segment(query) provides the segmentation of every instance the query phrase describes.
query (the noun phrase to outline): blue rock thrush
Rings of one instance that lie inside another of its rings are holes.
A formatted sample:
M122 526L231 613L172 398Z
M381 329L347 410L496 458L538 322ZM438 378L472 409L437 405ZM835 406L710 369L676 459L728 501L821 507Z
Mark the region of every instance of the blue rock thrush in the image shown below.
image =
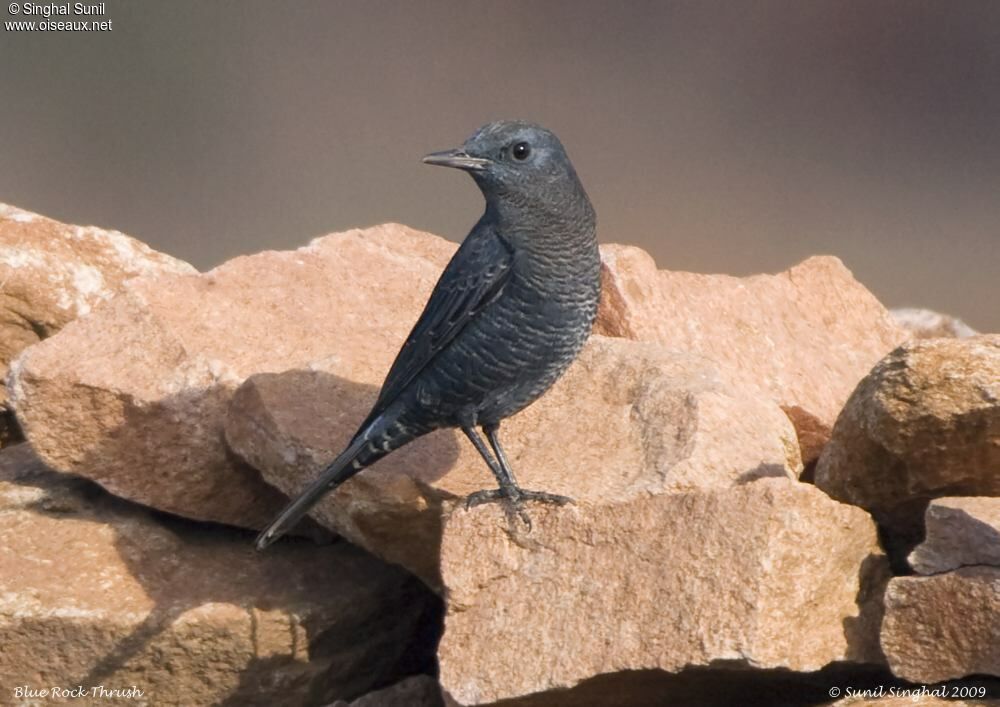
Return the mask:
M468 171L485 196L486 210L446 267L422 313L392 365L374 406L345 450L259 536L255 545L262 550L286 532L323 496L375 461L422 435L441 428L460 427L490 467L500 487L469 495L466 507L497 501L531 525L522 505L527 501L566 504L570 498L519 488L498 438L499 424L536 400L554 383L576 357L588 337L597 311L600 289L600 263L593 208L560 141L552 132L526 122L504 121L484 125L461 148L427 155L423 162ZM491 448L476 431L481 427Z

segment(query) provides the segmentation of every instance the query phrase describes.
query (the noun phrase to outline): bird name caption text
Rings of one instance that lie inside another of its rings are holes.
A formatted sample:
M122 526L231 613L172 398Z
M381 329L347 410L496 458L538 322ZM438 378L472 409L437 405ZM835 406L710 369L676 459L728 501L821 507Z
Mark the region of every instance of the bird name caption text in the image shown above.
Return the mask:
M25 685L14 687L13 694L15 699L25 700L45 698L59 699L118 700L141 699L145 691L134 685L114 688L102 685L87 687L82 685L70 686L56 686L45 688L35 688Z
M103 19L107 14L106 3L87 4L78 2L58 4L21 3L13 2L7 6L9 15L37 18L44 18L39 20L11 20L3 23L6 31L91 31L104 32L113 30L113 20Z

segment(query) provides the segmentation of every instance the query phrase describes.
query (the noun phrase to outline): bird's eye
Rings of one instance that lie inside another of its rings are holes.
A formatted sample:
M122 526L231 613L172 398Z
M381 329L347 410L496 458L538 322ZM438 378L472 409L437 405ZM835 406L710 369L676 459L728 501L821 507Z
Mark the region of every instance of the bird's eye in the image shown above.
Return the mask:
M513 146L512 151L513 158L519 161L523 161L527 159L531 151L530 146L525 142L519 142Z

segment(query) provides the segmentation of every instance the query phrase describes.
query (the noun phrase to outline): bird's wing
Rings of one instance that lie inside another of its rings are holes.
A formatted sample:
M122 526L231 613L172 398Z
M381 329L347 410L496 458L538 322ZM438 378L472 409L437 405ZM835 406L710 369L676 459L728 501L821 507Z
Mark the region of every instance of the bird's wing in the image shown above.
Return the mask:
M510 277L513 253L509 246L496 234L492 227L480 222L464 241L443 272L426 306L396 358L383 384L378 400L359 430L359 435L395 400L414 379L455 337L482 309L499 295Z

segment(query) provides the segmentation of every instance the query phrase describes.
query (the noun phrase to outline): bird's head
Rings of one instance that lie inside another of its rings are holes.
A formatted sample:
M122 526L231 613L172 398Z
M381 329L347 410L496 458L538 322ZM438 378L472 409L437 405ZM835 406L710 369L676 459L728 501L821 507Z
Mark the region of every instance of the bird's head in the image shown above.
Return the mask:
M495 198L552 196L552 192L584 194L577 175L559 139L550 131L537 125L520 121L500 121L483 125L459 148L430 154L422 159L427 164L457 168L469 172L481 189L488 202Z

